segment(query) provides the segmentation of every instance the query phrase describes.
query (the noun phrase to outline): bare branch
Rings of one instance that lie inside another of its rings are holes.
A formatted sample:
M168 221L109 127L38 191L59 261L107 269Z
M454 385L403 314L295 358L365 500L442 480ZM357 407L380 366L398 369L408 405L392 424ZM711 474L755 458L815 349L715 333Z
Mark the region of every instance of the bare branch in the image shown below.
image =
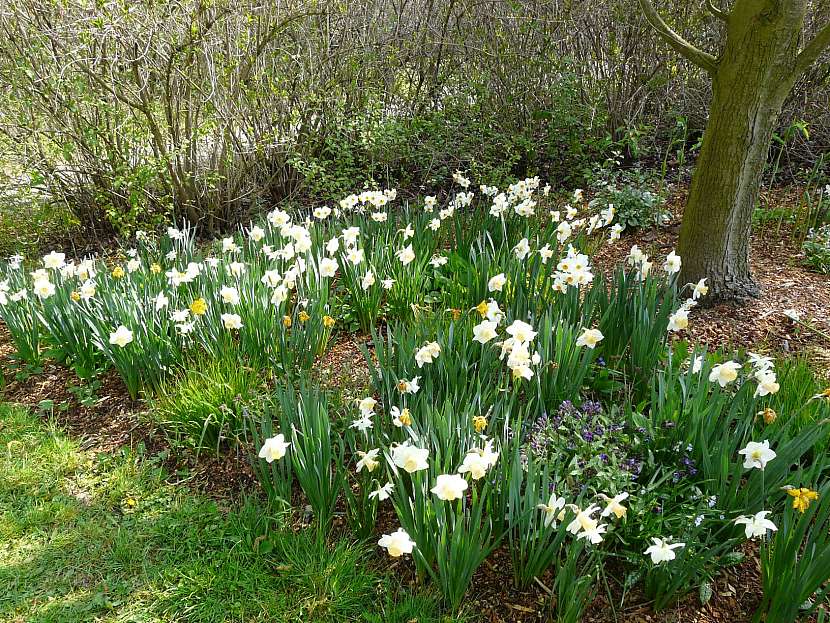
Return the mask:
M728 22L729 18L729 13L715 6L714 1L712 0L706 0L706 6L708 9L714 16L723 21Z
M699 49L690 43L669 27L656 10L650 0L638 0L648 22L657 32L672 48L686 59L713 74L717 71L718 61L714 56Z
M796 59L795 71L797 76L799 76L808 70L818 59L824 51L830 48L830 23L828 23L802 51Z

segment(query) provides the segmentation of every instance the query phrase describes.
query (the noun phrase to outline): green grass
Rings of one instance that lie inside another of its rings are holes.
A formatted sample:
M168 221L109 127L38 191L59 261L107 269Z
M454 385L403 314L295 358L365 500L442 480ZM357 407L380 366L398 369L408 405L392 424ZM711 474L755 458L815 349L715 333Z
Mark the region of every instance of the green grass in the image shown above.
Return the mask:
M85 451L59 431L16 407L0 406L0 622L48 623L93 621L124 622L222 622L306 621L427 622L439 620L436 603L430 596L412 596L392 578L372 568L376 562L368 546L348 541L324 544L311 532L289 533L252 498L226 509L193 492L167 484L162 470L136 452L116 456Z

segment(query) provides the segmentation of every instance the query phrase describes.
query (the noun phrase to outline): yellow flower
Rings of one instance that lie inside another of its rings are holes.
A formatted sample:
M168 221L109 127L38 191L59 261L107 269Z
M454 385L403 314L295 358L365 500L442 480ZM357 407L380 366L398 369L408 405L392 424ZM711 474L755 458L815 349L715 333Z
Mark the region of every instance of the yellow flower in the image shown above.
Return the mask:
M412 420L411 414L408 408L404 408L399 414L398 418L403 426L411 426Z
M298 318L301 322L305 323L306 322L310 319L310 315L305 311L300 311L299 315L298 313Z
M112 271L112 277L116 279L120 279L124 277L125 273L124 269L120 266L116 266Z
M330 328L334 326L335 324L335 319L329 315L325 315L323 318L323 324L325 328Z
M207 310L207 304L204 298L196 298L191 304L190 309L193 314L197 316L204 315Z
M768 407L763 410L757 413L758 416L763 418L764 422L768 425L773 423L778 418L776 411Z
M819 493L808 488L788 488L787 493L793 497L792 507L802 513L804 513L809 507L811 501L818 499Z
M486 428L487 424L487 420L485 416L478 415L473 418L473 426L476 432L476 433L480 433Z
M81 297L79 292L75 291L72 291L70 295L71 300L75 302L76 302L80 301Z
M486 317L487 312L488 310L488 306L487 302L483 300L482 302L477 305L474 309L479 313L482 318Z
M458 320L460 317L462 312L460 309L452 308L449 311L451 312L453 319L454 320Z
M286 328L290 328L292 325L292 320L290 316L289 315L285 315L282 320L283 326Z
M161 266L157 263L153 263L150 267L150 271L154 274L156 274L160 273L162 269Z

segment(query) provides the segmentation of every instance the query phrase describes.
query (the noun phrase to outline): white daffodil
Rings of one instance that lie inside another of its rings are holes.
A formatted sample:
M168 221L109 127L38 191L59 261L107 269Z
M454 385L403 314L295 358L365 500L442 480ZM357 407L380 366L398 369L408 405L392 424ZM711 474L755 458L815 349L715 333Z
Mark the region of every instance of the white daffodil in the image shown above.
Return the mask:
M368 494L369 499L375 499L375 498L379 501L383 501L389 498L394 488L393 483L387 482L386 484L371 492Z
M758 537L764 537L768 531L777 531L777 526L771 520L765 518L771 512L763 510L750 517L744 516L740 516L734 520L735 525L745 525L745 534L747 538L752 539Z
M408 265L410 263L414 260L416 256L411 244L403 249L397 251L396 254L397 259L404 265Z
M544 511L545 515L544 523L545 527L556 527L556 522L564 520L565 506L565 499L561 497L557 497L555 492L551 492L550 498L547 503L541 503L537 505L537 509Z
M226 330L237 330L241 329L243 325L241 318L238 314L224 313L219 316Z
M419 368L423 367L424 364L431 363L441 354L441 347L435 342L429 342L418 350L415 355L415 361Z
M663 265L663 269L666 273L671 274L678 273L681 269L682 262L680 257L674 252L676 251L671 251L667 256L665 261Z
M780 389L780 385L777 381L776 374L771 370L760 370L754 375L758 383L755 393L755 396L765 396L777 393Z
M415 546L415 542L410 538L408 534L403 528L400 528L391 534L384 534L378 541L379 546L386 549L389 555L396 558L406 554L411 554Z
M516 342L521 343L527 343L531 341L536 337L537 333L531 325L520 320L515 320L512 324L506 328L506 332L513 337Z
M336 260L331 258L326 257L320 260L319 266L320 276L327 278L331 278L335 276L338 268L338 264Z
M482 344L485 344L498 336L496 329L497 329L498 323L487 320L485 320L473 327L473 331L474 335L473 340Z
M438 476L435 486L430 490L440 499L446 501L452 501L463 497L464 491L468 488L468 484L465 478L457 474L444 474Z
M676 543L670 544L665 540L655 537L651 539L653 544L646 549L644 553L650 556L653 564L658 565L675 559L676 557L674 550L685 547L685 543Z
M109 342L112 345L116 345L123 348L133 341L133 332L123 325L120 325L115 331L110 333Z
M736 380L741 366L740 364L734 361L728 361L712 367L709 377L709 382L716 382L722 387Z
M738 453L745 456L744 464L744 468L749 469L756 468L764 470L768 462L774 459L777 455L774 451L770 449L770 445L768 439L760 443L756 442L749 442L745 448L741 449Z
M377 405L377 401L372 397L367 397L358 401L358 407L360 411L362 416L371 416L374 412L375 406Z
M601 517L606 517L612 514L618 519L625 517L628 509L620 503L625 500L630 496L626 491L611 498L601 493L600 496L606 503L606 508L601 512Z
M503 272L490 278L488 282L488 291L492 292L496 291L501 292L506 284L506 278Z
M240 297L238 292L235 287L227 286L223 286L220 290L220 297L223 302L227 304L234 305L238 305L240 301Z
M286 442L283 434L279 434L266 440L258 453L259 458L265 459L268 463L272 463L274 460L278 460L284 457L288 448L291 444Z
M357 451L357 455L361 458L357 461L356 470L358 472L365 468L370 473L374 471L380 464L378 459L379 449L372 449L367 452Z
M398 467L411 474L417 471L428 469L428 462L429 450L415 447L410 445L408 440L402 444L397 445L392 448L391 455L393 463Z
M604 339L604 336L599 329L585 329L576 341L576 346L585 346L591 349L594 349L600 341Z

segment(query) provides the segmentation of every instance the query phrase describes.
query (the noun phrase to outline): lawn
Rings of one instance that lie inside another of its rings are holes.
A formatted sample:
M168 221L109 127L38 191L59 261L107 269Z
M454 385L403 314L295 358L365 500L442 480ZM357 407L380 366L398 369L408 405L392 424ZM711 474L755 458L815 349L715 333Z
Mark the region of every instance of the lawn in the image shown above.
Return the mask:
M283 517L274 517L254 497L220 504L185 488L166 484L164 471L139 452L124 451L113 455L86 450L50 423L16 407L3 404L0 408L0 598L0 621L36 623L196 621L201 622L380 621L438 621L434 599L410 596L392 577L378 572L366 546L344 538L329 546L308 531L295 534L286 530Z

